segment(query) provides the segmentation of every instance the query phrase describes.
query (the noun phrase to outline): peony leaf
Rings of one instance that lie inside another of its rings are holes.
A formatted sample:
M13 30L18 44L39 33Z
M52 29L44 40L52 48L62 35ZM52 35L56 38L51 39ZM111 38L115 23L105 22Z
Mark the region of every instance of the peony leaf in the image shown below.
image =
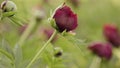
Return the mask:
M23 59L22 50L20 46L19 45L15 45L14 51L15 63L16 67L19 68L20 68L20 65Z
M4 39L2 39L1 48L12 55L13 56L14 56L13 53L13 51L11 47L8 42Z

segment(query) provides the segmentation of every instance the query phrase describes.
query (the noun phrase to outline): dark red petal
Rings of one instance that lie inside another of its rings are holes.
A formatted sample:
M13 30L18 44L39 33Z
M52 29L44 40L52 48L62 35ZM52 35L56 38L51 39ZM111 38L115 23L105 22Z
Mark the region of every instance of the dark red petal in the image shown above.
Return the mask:
M88 47L93 53L94 53L99 56L103 58L105 58L109 60L112 56L112 49L111 44L107 43L95 43L91 45Z
M73 13L73 11L67 6L62 6L61 8L57 9L57 11L55 13L54 17L53 17L55 20L58 28L60 32L65 31L63 30L69 31L74 30L77 26L78 25L77 22L77 15Z
M106 24L105 26L104 24L104 32L103 32L105 37L109 42L113 44L113 46L118 47L120 46L120 34L118 28L114 25L110 24Z

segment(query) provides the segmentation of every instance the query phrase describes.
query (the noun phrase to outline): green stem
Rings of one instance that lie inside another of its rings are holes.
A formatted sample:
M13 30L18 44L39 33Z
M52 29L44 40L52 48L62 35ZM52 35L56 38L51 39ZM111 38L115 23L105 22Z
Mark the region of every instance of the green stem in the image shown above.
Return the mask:
M89 68L100 68L101 60L102 59L97 56L96 55L93 59L93 60Z
M30 62L26 67L26 68L30 68L30 67L33 63L38 57L45 49L51 41L51 39L52 41L54 37L57 33L57 31L55 30L51 37L49 39L43 46L37 53Z
M34 21L30 23L27 28L22 35L19 40L17 44L21 46L22 47L24 42L27 38L35 26L36 25L36 21L35 23Z
M78 43L77 45L78 41L77 42L73 42L75 41L77 40L75 38L74 41L73 41L73 37L68 36L70 37L68 38L67 36L67 38L62 35L59 35L66 40L68 41L66 42L70 42L68 43L75 45L76 48L79 49L80 54L84 57L82 58L85 58L85 60L89 60L88 59L86 55L82 49L79 45ZM80 42L80 41L79 40L79 42Z
M52 59L51 68L54 68L55 58L54 53L55 55L55 47L53 45L53 55Z

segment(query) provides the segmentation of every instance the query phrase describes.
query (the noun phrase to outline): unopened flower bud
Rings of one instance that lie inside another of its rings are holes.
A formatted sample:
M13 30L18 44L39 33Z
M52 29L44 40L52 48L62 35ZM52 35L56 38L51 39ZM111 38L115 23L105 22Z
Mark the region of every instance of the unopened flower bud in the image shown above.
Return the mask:
M46 14L44 9L43 8L39 6L34 6L36 7L33 7L32 11L33 15L38 23L39 22L41 21L41 20L46 18ZM34 13L33 14L33 12L34 12Z
M50 38L52 35L54 31L54 29L50 27L42 27L40 30L40 34L44 36L45 36L45 40L51 39ZM53 43L57 40L58 36L59 35L56 35L51 42Z
M8 0L4 1L1 3L1 8L3 12L8 12L12 11L16 12L17 8L15 3L11 1L6 1Z
M62 55L63 51L60 47L56 47L54 48L55 52L54 56L57 57L63 56Z
M55 20L56 24L58 28L58 31L63 32L65 29L67 32L73 30L77 27L78 24L77 19L77 15L73 13L73 12L70 7L69 7L65 5L63 5L63 6L57 9L53 17Z
M102 58L104 58L108 60L112 57L112 48L110 43L94 43L92 44L88 47L91 51L97 55Z
M118 28L114 25L110 24L106 24L105 26L104 24L104 35L108 42L112 43L114 45L112 46L119 47L120 45L120 34Z

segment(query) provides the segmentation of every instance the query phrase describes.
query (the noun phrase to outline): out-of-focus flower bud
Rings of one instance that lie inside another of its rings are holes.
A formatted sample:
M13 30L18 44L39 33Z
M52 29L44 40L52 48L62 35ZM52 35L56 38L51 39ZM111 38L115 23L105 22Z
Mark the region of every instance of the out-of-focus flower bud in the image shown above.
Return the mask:
M8 0L4 1L1 3L1 8L3 12L8 12L12 11L16 12L17 10L16 4L12 1L6 1Z
M45 36L45 39L48 40L52 35L54 31L54 29L49 27L42 27L40 30L40 34ZM57 40L58 36L59 35L56 35L51 42L53 43Z
M55 53L54 51L54 57L58 57L62 56L63 50L59 47L55 47L54 49Z
M108 60L112 57L112 45L109 43L94 43L92 44L88 47L91 51L97 55L102 58L104 58Z
M43 8L39 6L34 6L36 7L33 7L32 11L33 15L35 18L37 22L39 22L43 19L46 18L46 14L44 9Z
M63 32L65 29L67 32L73 30L77 27L78 24L77 19L77 15L73 13L73 12L70 7L69 7L65 5L63 5L63 6L57 9L53 17L55 20L56 24L58 28L59 33L60 32Z
M113 46L118 47L120 46L120 34L118 29L115 25L109 24L105 24L104 27L103 31L104 30L104 32L103 32L105 37L108 41L109 42L113 44Z

